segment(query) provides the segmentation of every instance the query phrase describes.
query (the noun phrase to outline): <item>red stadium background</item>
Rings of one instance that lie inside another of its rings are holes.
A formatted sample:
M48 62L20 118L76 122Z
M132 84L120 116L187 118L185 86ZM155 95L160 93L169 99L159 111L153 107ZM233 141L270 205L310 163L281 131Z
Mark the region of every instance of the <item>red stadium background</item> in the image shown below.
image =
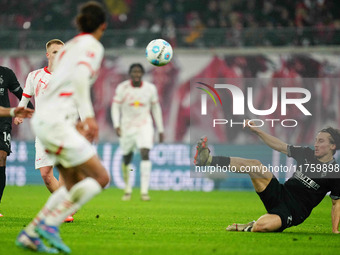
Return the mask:
M296 79L296 84L286 84L290 86L308 87L318 98L310 103L316 112L322 113L320 118L305 122L294 130L294 134L287 134L287 142L299 144L304 143L310 143L321 122L330 125L340 126L340 87L335 78L339 78L340 74L339 54L285 54L235 55L183 54L176 55L175 50L175 56L171 63L162 67L154 67L147 63L142 53L137 56L124 56L106 55L102 65L99 77L93 87L93 100L97 118L100 125L101 135L101 141L117 141L113 131L110 113L111 102L117 84L128 78L127 71L130 64L134 62L139 62L143 64L146 70L144 79L152 82L157 85L163 112L165 126L166 142L175 143L189 143L190 139L189 131L190 119L190 110L193 115L200 112L200 106L189 108L196 103L190 102L190 81L194 78L267 78L271 79L284 78ZM28 73L47 64L43 54L33 55L14 57L10 56L0 57L0 65L7 66L13 69L23 87ZM228 130L221 129L215 132L216 140L223 142L232 142L236 139L242 143L242 133L232 129ZM20 127L14 127L13 138L23 140L33 140L33 135L28 122ZM254 99L253 101L261 103L264 107L270 103L266 101L271 99L271 88L273 84L268 83ZM316 84L309 84L305 78L324 78ZM19 102L12 95L10 103L14 106ZM278 135L279 129L268 130L274 135ZM291 112L289 117L294 118L294 112ZM255 138L253 142L259 142Z

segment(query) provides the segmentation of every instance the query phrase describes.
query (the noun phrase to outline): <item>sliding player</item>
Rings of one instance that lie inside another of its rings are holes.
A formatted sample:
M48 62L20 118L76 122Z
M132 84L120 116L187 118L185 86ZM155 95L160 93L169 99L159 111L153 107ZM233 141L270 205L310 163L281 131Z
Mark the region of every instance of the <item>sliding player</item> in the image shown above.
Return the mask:
M273 149L292 157L297 161L297 169L293 176L283 184L280 184L274 175L259 160L234 157L216 156L211 156L207 144L207 137L203 137L198 143L194 162L196 166L209 166L232 167L237 172L242 173L248 173L255 189L266 208L267 213L263 215L256 221L251 222L247 224L234 224L227 227L228 231L276 232L280 232L287 228L301 224L310 214L314 207L318 205L329 191L332 202L332 208L331 213L333 233L339 233L340 211L340 173L339 165L334 158L335 151L340 149L340 130L329 127L321 130L316 136L314 146L314 150L308 147L289 145L278 139L266 133L258 127L254 127L253 123L248 121L247 126L253 132L266 144Z

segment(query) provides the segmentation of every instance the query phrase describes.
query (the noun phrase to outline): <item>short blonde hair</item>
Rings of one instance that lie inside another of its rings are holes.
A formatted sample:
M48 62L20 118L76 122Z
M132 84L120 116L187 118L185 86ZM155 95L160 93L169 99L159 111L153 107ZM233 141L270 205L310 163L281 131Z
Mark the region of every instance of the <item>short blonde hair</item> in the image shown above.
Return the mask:
M53 39L49 41L46 43L46 51L47 51L49 47L53 44L61 45L65 45L64 44L61 40L57 39Z

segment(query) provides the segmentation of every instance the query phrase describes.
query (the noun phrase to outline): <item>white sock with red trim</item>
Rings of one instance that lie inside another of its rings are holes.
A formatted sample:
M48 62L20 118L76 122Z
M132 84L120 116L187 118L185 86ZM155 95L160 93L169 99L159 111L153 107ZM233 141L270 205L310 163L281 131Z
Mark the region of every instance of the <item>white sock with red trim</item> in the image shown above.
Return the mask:
M74 185L70 190L67 198L60 202L56 208L52 210L52 212L46 217L45 222L47 225L58 226L64 221L64 219L72 213L80 209L84 204L90 200L96 195L100 193L102 189L100 184L94 179L90 177L88 177Z
M35 227L39 224L40 221L45 219L50 213L60 202L66 200L69 195L67 189L66 189L64 185L51 194L44 206L34 219L29 223L25 229L26 232L31 236L36 237L38 236L35 231Z

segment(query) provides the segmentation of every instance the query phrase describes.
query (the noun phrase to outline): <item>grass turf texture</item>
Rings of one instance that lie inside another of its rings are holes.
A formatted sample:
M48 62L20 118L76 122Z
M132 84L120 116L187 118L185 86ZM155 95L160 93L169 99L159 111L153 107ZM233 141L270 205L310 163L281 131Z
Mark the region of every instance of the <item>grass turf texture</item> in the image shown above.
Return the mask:
M152 202L141 202L139 196L139 191L135 190L131 201L127 202L121 201L122 191L110 188L106 190L87 204L74 216L76 222L62 225L61 230L61 235L65 242L72 250L72 254L96 254L158 254L277 254L338 254L340 250L340 235L331 234L331 200L327 196L302 225L290 228L281 233L254 233L226 232L224 227L235 222L245 223L257 218L266 212L255 192L237 192L217 191L208 193L196 192L150 191ZM10 186L6 188L0 210L4 215L0 220L0 254L34 254L30 251L22 250L14 245L15 238L24 225L28 223L45 202L49 194L44 186L32 186L18 187Z

